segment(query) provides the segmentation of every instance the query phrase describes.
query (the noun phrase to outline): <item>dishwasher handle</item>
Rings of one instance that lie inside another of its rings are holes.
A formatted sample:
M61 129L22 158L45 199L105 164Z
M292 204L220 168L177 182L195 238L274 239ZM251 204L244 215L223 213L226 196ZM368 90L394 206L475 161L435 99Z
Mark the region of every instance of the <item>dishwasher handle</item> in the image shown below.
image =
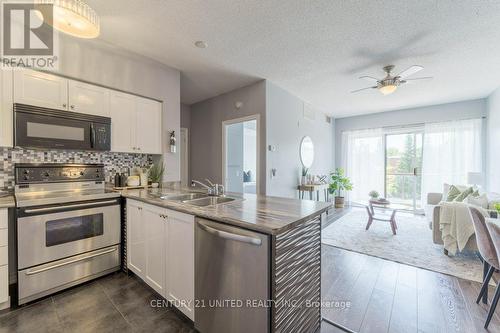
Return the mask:
M202 223L198 223L199 227L205 231L211 234L225 239L237 241L259 246L262 244L262 240L260 238L256 238L244 235L238 234L217 229L209 226Z

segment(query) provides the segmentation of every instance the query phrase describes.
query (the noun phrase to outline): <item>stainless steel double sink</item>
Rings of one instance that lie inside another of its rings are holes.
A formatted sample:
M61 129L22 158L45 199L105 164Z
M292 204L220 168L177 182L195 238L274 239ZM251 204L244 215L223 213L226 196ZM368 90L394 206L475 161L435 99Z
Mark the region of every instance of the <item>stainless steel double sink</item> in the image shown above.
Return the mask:
M163 200L167 200L180 202L191 205L202 207L218 205L219 204L231 202L237 200L234 198L222 196L218 197L212 196L208 196L207 194L199 193L186 193L184 194L166 194L160 195L150 194Z

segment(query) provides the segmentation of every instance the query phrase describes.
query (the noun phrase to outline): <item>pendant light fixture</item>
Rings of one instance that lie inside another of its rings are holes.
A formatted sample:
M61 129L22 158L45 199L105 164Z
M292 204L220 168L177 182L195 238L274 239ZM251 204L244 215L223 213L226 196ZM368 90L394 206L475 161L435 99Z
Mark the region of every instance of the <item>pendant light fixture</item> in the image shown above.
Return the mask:
M95 11L84 0L38 0L36 3L40 5L52 5L53 11L53 19L52 26L57 30L75 37L89 39L98 37L100 33L100 26L99 17ZM42 14L47 7L45 6L40 6L39 9Z

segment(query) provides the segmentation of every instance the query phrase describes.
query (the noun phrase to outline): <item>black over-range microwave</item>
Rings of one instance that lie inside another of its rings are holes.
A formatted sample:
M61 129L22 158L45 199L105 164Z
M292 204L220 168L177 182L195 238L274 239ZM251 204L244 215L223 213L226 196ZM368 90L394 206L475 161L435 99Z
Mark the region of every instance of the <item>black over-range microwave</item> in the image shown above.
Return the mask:
M78 113L62 110L52 109L16 103L14 105L14 140L15 146L27 148L63 149L78 150L86 150L109 151L111 148L111 119L106 117Z

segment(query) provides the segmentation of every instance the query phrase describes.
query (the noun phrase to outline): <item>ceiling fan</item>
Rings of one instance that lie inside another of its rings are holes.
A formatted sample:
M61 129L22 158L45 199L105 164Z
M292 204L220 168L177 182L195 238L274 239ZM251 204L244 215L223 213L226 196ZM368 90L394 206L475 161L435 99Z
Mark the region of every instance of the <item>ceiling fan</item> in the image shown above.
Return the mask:
M404 84L414 82L412 81L421 80L432 79L432 77L422 77L410 79L406 78L424 69L424 67L418 65L414 65L404 70L395 76L391 74L395 66L393 65L388 65L382 68L386 72L386 76L382 79L378 79L372 76L362 76L358 78L364 79L376 82L376 85L352 91L350 93L355 93L361 91L369 89L377 89L384 95L388 95L396 91L398 87Z

